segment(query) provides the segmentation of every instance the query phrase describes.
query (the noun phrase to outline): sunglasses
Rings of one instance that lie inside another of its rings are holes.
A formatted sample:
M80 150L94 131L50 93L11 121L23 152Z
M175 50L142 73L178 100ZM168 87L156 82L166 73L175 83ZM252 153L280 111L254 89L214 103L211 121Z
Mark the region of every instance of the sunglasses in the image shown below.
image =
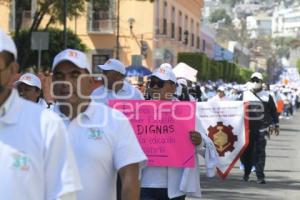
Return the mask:
M149 87L151 88L155 88L153 87L158 86L158 88L163 88L165 83L165 81L158 79L151 79L149 83Z
M253 82L260 83L261 81L261 80L257 78L253 78L252 80L251 78L251 82Z

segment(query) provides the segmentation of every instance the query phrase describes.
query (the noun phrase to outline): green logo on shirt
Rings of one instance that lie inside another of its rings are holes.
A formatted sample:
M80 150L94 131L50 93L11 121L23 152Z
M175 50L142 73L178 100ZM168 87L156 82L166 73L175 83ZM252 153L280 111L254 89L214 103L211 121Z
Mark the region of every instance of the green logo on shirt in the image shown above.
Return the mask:
M19 169L21 171L27 171L29 170L29 166L30 158L24 155L23 155L16 153L14 154L13 155L13 160L12 167L16 169Z
M89 139L98 140L102 139L102 137L103 131L99 130L101 129L91 128L89 134Z

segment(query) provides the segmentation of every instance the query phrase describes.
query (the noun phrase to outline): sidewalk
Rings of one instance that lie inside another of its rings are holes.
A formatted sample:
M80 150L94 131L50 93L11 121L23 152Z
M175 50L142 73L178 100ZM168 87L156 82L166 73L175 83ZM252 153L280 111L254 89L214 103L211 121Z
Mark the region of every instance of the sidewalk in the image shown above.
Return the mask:
M239 169L239 164L238 162L225 181L222 181L219 177L209 178L205 177L203 170L201 174L202 198L204 200L249 200L300 200L300 113L298 112L294 117L288 120L284 119L281 120L281 132L279 137L272 136L271 140L268 140L267 149L267 156L265 172L267 184L263 185L257 184L255 174L252 174L250 178L250 182L245 182L241 181L243 173L243 171ZM197 199L188 198L188 200L195 200Z

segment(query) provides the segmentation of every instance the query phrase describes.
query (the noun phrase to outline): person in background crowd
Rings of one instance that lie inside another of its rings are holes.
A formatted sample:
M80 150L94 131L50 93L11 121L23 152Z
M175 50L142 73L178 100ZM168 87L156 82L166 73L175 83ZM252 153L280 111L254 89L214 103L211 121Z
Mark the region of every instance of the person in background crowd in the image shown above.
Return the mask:
M42 108L36 104L19 97L18 92L12 88L18 68L17 59L17 51L13 40L0 29L0 128L1 132L0 137L0 175L1 179L0 190L0 199L13 200L76 200L76 192L81 189L81 184L73 153L68 138L66 129L61 119L54 113Z
M228 100L225 94L225 88L223 86L219 86L217 90L217 94L213 97L210 99L208 100L211 101L224 101Z
M101 102L108 105L108 101L112 99L128 99L143 100L144 98L141 92L125 80L124 81L126 72L124 64L119 61L120 60L114 59L110 59L103 65L99 65L96 67L99 67L102 72L104 80L103 79L104 85L104 87L101 87L94 90L91 95L93 99L97 102Z
M78 193L78 200L115 200L117 196L116 193L116 186L117 174L119 173L123 187L121 192L122 200L138 200L139 196L139 164L143 164L147 159L140 146L128 120L122 113L107 106L102 103L96 103L89 98L92 91L93 79L91 75L91 67L85 54L81 51L70 49L66 49L55 56L52 67L53 73L54 92L58 106L53 109L63 118L67 126L82 180L83 190Z
M255 166L256 173L257 179L257 183L262 184L266 184L264 171L266 156L266 141L265 136L269 135L269 127L271 123L274 127L273 131L275 132L275 136L279 134L279 122L276 107L273 99L268 92L262 90L263 77L261 73L256 72L251 75L251 79L248 85L250 90L248 90L243 93L242 100L249 103L248 109L249 113L249 131L250 129L249 138L249 144L242 156L241 160L244 166L244 173L243 180L248 182L252 166Z
M52 104L53 103L48 103L42 98L43 94L42 89L42 85L40 79L35 75L31 73L25 73L20 77L18 81L15 82L15 87L16 87L18 91L20 96L27 100L37 103L45 108L50 108Z
M175 95L178 99L178 100L183 101L190 101L194 100L193 95L192 97L189 93L187 80L186 80L182 78L183 79L178 79L177 82L176 92Z
M283 92L283 96L282 94L281 98L284 104L284 117L287 119L289 119L290 114L291 100L291 95L290 97L288 89L284 89Z
M239 87L236 85L234 85L231 90L229 96L229 100L235 101L239 100L241 95L239 91Z

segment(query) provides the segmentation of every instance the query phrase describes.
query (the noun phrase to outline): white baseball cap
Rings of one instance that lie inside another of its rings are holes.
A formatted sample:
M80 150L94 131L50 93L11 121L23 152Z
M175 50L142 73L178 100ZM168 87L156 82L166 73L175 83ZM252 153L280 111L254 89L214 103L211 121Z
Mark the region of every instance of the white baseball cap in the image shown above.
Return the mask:
M254 72L251 76L251 79L256 77L257 78L261 80L263 80L263 78L262 74L258 72Z
M0 29L0 52L6 51L13 54L14 56L15 61L17 58L17 50L14 42L10 36L9 36Z
M52 72L61 62L66 61L68 61L72 63L78 67L78 68L85 69L90 73L92 73L91 66L88 60L86 55L82 52L78 50L72 49L67 49L60 52L60 53L55 56L52 67Z
M217 91L225 92L225 90L224 86L219 86L217 89Z
M175 84L177 81L176 77L172 70L172 66L168 63L164 63L162 64L161 64L159 68L154 71L151 76L154 76L160 79L165 81L169 80L174 82Z
M112 58L112 59L107 60L105 64L101 65L98 65L99 68L103 70L112 70L120 73L124 75L126 74L126 72L125 65L121 62L119 60L115 59Z
M24 74L20 77L18 81L15 82L15 86L16 86L21 83L24 83L28 85L36 87L40 89L42 88L41 86L41 82L39 78L35 75L31 73L26 73Z

